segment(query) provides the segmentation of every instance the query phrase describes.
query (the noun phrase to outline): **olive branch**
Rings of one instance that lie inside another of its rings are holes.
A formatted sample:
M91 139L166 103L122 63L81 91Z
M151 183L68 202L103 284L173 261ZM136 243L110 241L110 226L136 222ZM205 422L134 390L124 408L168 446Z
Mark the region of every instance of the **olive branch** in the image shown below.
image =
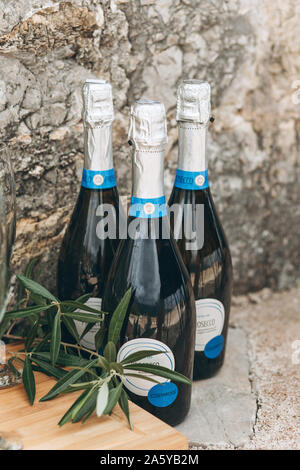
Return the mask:
M110 415L118 403L128 421L132 430L129 407L129 398L124 385L125 377L138 377L154 383L160 383L155 379L159 377L190 385L191 381L181 374L161 366L140 362L148 357L160 354L163 352L149 350L136 352L117 363L117 345L132 294L130 287L113 313L107 331L104 320L107 313L86 305L89 295L84 295L75 300L61 301L35 280L30 278L33 265L22 275L18 275L19 285L18 309L6 312L0 328L0 335L8 340L21 339L25 341L25 349L12 353L7 365L15 376L20 376L17 363L23 366L22 379L30 404L34 405L36 390L34 371L41 372L56 379L56 383L40 401L45 401L53 399L61 394L70 393L78 390L83 391L66 412L59 422L60 427L68 422L84 422L96 411L97 416ZM95 350L86 349L79 342L96 322L100 325L95 337ZM26 320L29 324L29 329L23 337L10 334L20 320ZM74 344L62 342L62 323L74 339ZM79 336L74 320L78 320L87 323L83 333ZM22 291L25 296L22 300ZM84 351L85 357L81 357Z

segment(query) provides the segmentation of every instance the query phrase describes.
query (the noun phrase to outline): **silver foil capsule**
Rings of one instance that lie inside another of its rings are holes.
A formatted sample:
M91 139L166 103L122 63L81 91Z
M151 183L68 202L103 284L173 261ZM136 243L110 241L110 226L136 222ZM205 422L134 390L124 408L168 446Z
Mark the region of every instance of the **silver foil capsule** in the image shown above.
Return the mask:
M160 102L144 99L142 99L137 101L131 108L131 115L129 132L128 137L135 145L137 148L141 146L152 147L164 145L167 141L167 134L166 115L164 105Z
M112 92L112 87L110 83L104 80L92 79L87 79L84 84L82 89L83 103L83 121L85 126L94 127L101 127L110 125L114 119L113 99Z
M113 168L112 139L112 123L114 119L113 99L112 92L112 87L110 83L104 80L92 79L87 79L82 87L83 107L84 143L85 149L84 168L88 170L99 171L109 170Z
M128 137L133 144L132 181L132 196L143 199L152 198L158 198L164 195L163 175L164 147L167 141L167 130L165 109L162 103L154 101L142 99L137 101L131 108L131 115L129 132Z
M202 125L208 125L210 117L210 113L211 109L210 102L211 91L209 83L204 81L193 79L185 80L179 85L177 96L177 113L176 117L177 121L187 121L201 124Z

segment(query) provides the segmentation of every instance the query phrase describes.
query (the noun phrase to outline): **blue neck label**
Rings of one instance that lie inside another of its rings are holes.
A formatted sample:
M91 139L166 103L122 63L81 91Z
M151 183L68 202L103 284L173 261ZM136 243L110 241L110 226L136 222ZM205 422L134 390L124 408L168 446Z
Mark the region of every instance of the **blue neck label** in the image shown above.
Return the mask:
M111 188L116 186L115 172L113 168L109 170L101 171L88 170L84 168L83 170L82 181L81 185L86 188L91 189L106 189Z
M199 190L205 189L209 187L208 174L208 170L196 172L185 171L177 169L176 173L176 177L174 186L182 189Z
M131 197L131 205L129 211L129 215L134 217L145 218L153 218L162 217L167 215L166 203L165 196L157 198L143 198Z

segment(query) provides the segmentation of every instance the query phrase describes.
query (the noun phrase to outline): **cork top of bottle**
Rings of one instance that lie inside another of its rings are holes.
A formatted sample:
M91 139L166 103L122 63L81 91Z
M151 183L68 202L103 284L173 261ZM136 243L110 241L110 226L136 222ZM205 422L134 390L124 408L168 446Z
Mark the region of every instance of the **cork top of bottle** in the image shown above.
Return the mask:
M193 79L184 80L178 87L177 100L177 113L176 117L177 121L187 121L207 125L209 121L211 108L210 105L210 97L211 91L209 83L204 81Z
M165 108L163 104L159 102L145 99L139 99L135 103L131 108L130 127L128 137L135 145L137 147L140 145L148 147L153 146L163 146L167 141L167 129Z
M98 127L105 127L111 125L114 119L114 115L112 91L112 87L110 83L105 80L95 79L87 79L82 87L83 105L83 118L84 126L93 128Z

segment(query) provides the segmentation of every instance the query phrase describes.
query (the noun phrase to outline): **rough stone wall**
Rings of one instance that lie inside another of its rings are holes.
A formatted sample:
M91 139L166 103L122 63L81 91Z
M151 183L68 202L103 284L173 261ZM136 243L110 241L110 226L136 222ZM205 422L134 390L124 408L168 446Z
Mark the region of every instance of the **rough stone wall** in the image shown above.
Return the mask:
M17 0L0 0L0 138L8 142L12 150L18 197L18 222L14 261L17 271L31 257L40 255L45 264L48 282L53 283L57 253L63 232L75 202L80 185L83 157L80 86L87 77L95 76L111 80L114 87L116 118L114 129L114 148L120 193L125 194L130 191L130 158L127 144L128 112L133 99L143 96L162 100L167 108L169 135L165 176L167 193L171 190L177 158L177 133L175 117L175 99L177 85L182 78L195 77L208 80L212 86L212 109L216 120L210 131L208 150L212 191L230 242L234 264L236 293L264 287L285 288L300 274L299 142L300 138L300 37L299 33L300 7L298 0L180 0L77 0L73 1Z

